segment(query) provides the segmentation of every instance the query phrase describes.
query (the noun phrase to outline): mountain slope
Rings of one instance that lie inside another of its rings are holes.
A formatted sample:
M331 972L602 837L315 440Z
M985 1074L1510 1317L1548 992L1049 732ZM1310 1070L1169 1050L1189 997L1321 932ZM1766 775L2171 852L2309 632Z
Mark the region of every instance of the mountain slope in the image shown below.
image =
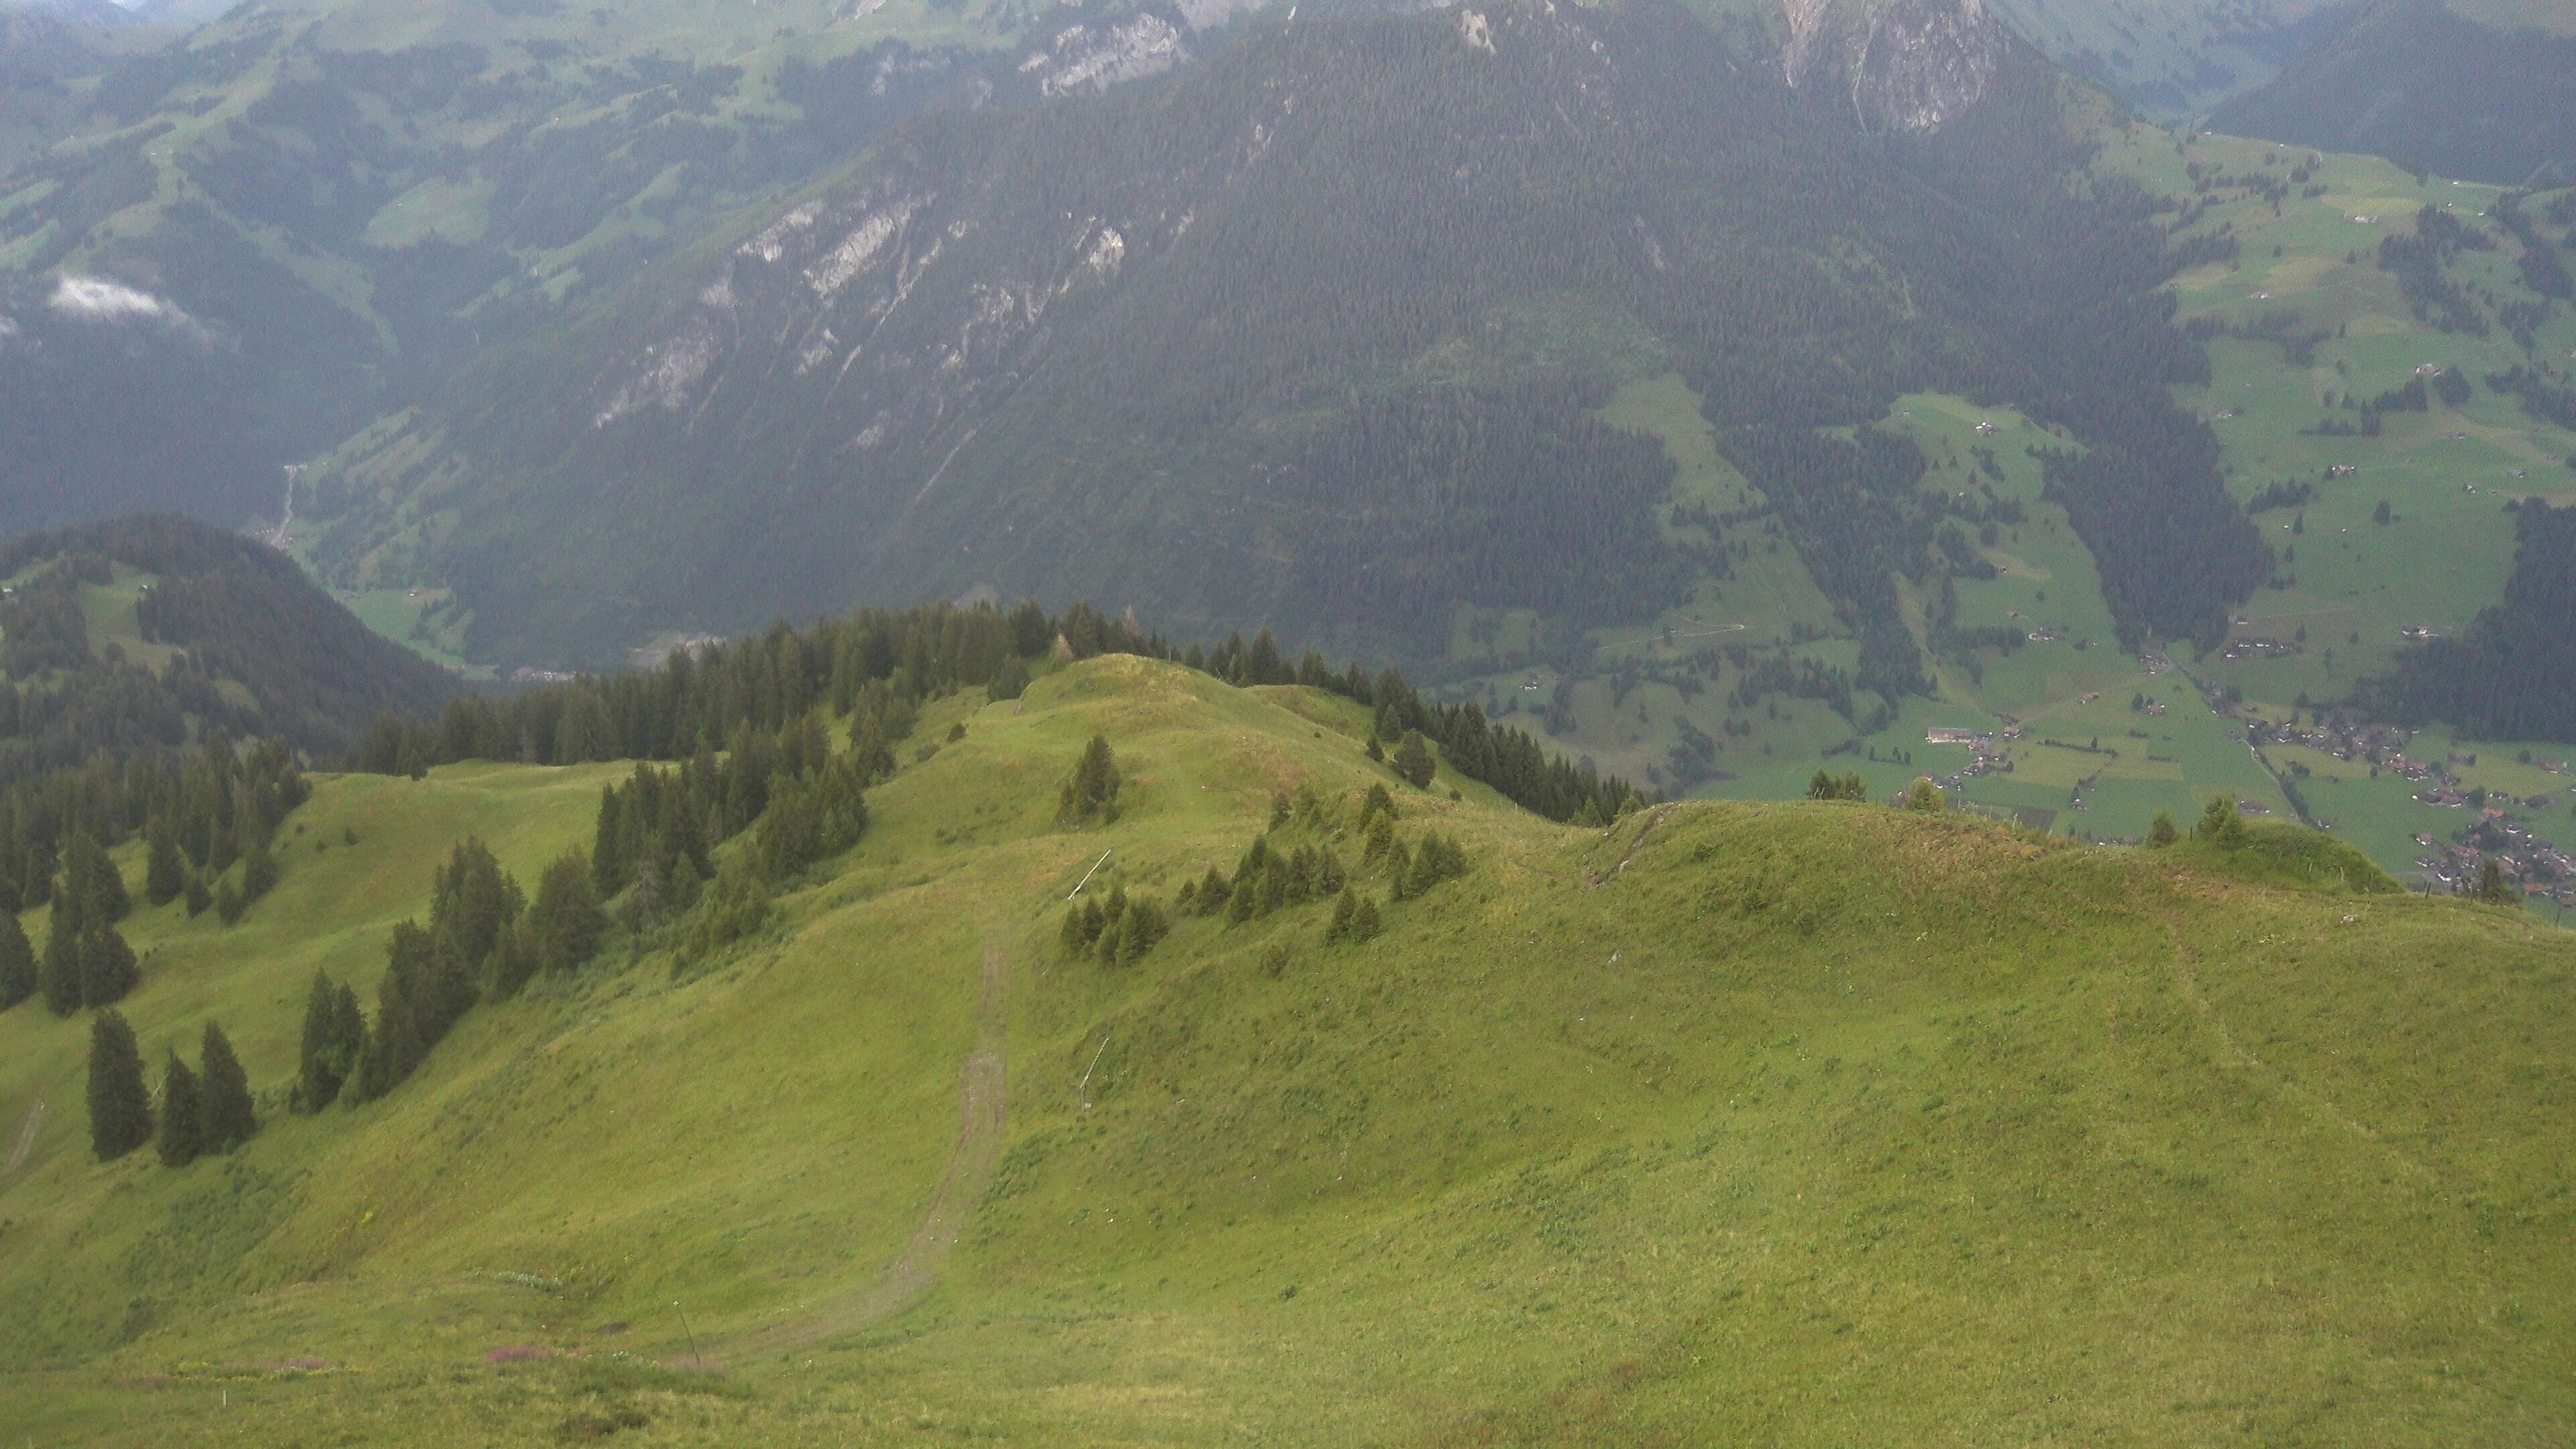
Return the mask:
M223 1415L245 1437L533 1444L595 1436L778 1443L1917 1443L1949 1437L2163 1443L2247 1434L2403 1444L2562 1437L2569 1423L2569 941L2508 913L2392 895L2255 886L2226 853L2094 851L1872 806L1675 806L1596 832L1546 826L1450 775L1416 792L1361 756L1358 710L1304 690L1246 690L1114 655L1045 675L1020 702L930 701L858 849L784 892L779 923L736 952L675 975L657 943L473 1013L414 1080L371 1106L297 1119L276 1108L313 971L371 987L390 923L421 906L428 864L472 830L522 879L581 839L611 768L444 767L425 780L328 779L282 833L285 878L234 932L152 911L127 926L154 964L127 1008L150 1055L221 1019L272 1103L267 1129L237 1156L182 1169L87 1160L77 1023L0 1014L0 1127L29 1146L0 1182L10 1238L0 1404L39 1439L103 1443ZM1320 903L1233 926L1196 916L1125 968L1063 955L1057 925L1076 882L1165 899L1263 834L1273 790L1314 794L1270 839L1337 849L1369 784L1395 789L1400 839L1455 835L1468 873L1388 910L1377 941L1327 946ZM1095 732L1128 778L1115 824L1058 828L1057 786ZM965 1093L985 1049L1005 1063L1006 1106ZM949 1155L990 1141L999 1159L983 1190ZM908 1250L924 1221L955 1225L945 1256Z
M474 351L554 314L563 303L616 285L744 200L805 182L932 98L1009 102L1151 72L1185 55L1182 24L1165 12L1071 12L1013 4L977 8L812 0L760 5L669 0L604 9L544 3L420 7L405 0L306 0L238 8L178 38L156 29L141 53L102 59L71 81L5 86L43 105L38 154L0 157L0 270L34 289L62 274L108 280L182 308L228 348L239 404L194 415L202 435L274 468L322 450ZM83 517L170 503L103 467L80 484ZM1037 65L995 50L1052 16ZM48 384L0 354L0 394L24 395ZM227 492L191 511L230 524L248 502ZM43 467L0 432L0 469Z
M2320 148L2373 153L2443 174L2512 186L2576 183L2576 23L2559 8L2531 5L2455 6L2440 0L2376 0L2270 84L2219 109L2210 123L2220 130Z
M1801 91L1677 11L1648 3L1602 14L1512 9L1264 28L1162 87L1018 115L925 116L829 185L652 274L612 305L476 362L438 400L356 440L314 473L311 552L334 581L449 582L473 611L471 648L497 657L581 658L670 629L736 629L784 610L971 590L1133 602L1188 633L1263 622L1321 642L1434 654L1462 605L1532 605L1582 621L1647 616L1746 546L1714 518L1690 553L1653 527L1674 503L1656 462L1615 436L1570 425L1639 368L1683 374L1727 453L1790 513L1807 565L1884 646L1863 684L1895 692L1910 678L1887 572L1930 573L1900 450L1860 491L1809 430L1874 421L1909 386L2020 400L2091 450L2063 479L2129 635L2204 632L2260 573L2259 546L2225 506L2203 432L2137 382L2190 377L2192 355L2162 324L2160 243L2130 194L2066 195L2089 116L2033 55L2005 47L1986 102L1930 136L1872 137L1835 89ZM1532 417L1564 440L1554 455L1510 439ZM576 547L530 548L529 517Z
M292 561L263 543L164 514L38 533L0 545L0 582L11 591L0 603L0 781L86 761L97 751L181 746L207 729L281 736L299 748L336 756L381 712L429 710L454 692L449 676L373 633L306 579Z

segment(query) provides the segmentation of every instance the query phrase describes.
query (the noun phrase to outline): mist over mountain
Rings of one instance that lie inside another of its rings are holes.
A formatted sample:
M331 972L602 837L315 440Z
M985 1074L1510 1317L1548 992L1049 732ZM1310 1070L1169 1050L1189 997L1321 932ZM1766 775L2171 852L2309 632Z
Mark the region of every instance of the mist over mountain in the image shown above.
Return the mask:
M233 523L281 510L285 474L263 442L260 409L269 402L245 373L243 350L229 334L210 328L166 296L102 276L64 274L50 280L0 280L0 443L12 486L0 492L0 535L148 507Z

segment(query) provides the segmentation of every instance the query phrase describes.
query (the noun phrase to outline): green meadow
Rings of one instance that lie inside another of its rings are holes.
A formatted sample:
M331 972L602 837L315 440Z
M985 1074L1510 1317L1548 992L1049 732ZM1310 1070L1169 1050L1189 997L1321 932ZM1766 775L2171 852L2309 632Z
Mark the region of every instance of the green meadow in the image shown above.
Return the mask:
M220 1019L261 1090L266 1130L238 1154L181 1168L90 1161L80 1093L86 1026L24 1007L0 1016L0 1140L27 1142L0 1175L0 1418L31 1443L1418 1444L2556 1442L2576 1430L2576 1211L2569 1190L2576 941L2514 912L2405 896L2329 839L2260 825L2243 851L2098 849L1986 822L1857 805L1676 803L1591 831L1549 825L1446 773L1418 792L1363 758L1357 708L1301 689L1239 691L1175 668L1113 655L1046 675L1014 703L958 695L927 708L860 846L793 885L765 935L694 966L620 935L592 967L471 1013L417 1076L378 1103L298 1118L282 1108L305 990L318 969L372 992L390 923L424 907L431 867L471 833L523 879L586 838L612 767L450 766L421 781L330 776L280 833L284 881L235 928L140 907L126 929L147 963L127 1011L150 1059ZM1320 905L1236 925L1192 916L1133 967L1066 957L1055 928L1075 884L1161 896L1242 854L1284 795L1309 799L1276 839L1336 849L1367 891L1384 889L1348 831L1369 785L1396 791L1400 838L1454 834L1472 863L1359 945L1326 945ZM1094 733L1110 739L1126 780L1113 824L1058 828L1055 790Z

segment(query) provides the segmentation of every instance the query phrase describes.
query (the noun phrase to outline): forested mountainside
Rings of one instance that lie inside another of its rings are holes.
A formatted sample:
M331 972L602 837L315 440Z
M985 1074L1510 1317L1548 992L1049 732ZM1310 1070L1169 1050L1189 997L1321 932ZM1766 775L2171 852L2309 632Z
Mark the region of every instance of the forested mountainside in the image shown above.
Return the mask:
M0 785L87 761L95 754L175 749L218 729L232 736L273 735L308 751L336 755L352 746L365 726L386 710L430 710L454 692L448 675L370 631L309 581L293 561L269 545L170 515L150 515L31 534L0 547Z
M2414 722L2443 718L2488 738L2576 742L2576 506L2554 508L2535 497L2516 510L2516 565L2501 604L2483 610L2458 639L2436 639L2402 659L2396 672L2376 688L2371 701L2394 716Z
M2372 0L2273 82L2218 109L2210 124L2223 131L2313 147L2380 154L2409 167L2512 186L2576 184L2576 12L2562 5L2449 3L2444 0Z
M1705 400L1722 449L1760 469L1801 551L1852 617L1877 632L1870 686L1896 689L1915 676L1885 573L1930 569L1907 445L1799 439L1880 418L1899 391L1933 386L2021 404L2067 433L2057 476L2129 637L2207 633L2263 574L2262 548L2222 495L2208 432L2141 380L2188 381L2198 364L2155 289L2170 269L2143 192L2071 188L2083 102L2026 49L2001 48L1989 97L1933 133L1872 130L1835 87L1791 89L1776 68L1665 5L1595 13L1522 9L1267 26L1157 88L1056 104L1041 115L934 113L904 127L839 180L654 273L581 322L477 359L437 401L364 436L316 470L301 506L321 568L342 585L430 576L455 585L475 653L579 658L662 629L731 629L813 601L897 600L976 588L1133 601L1187 634L1259 622L1315 642L1430 653L1456 604L1531 599L1583 619L1639 617L1671 598L1681 565L1714 566L1745 545L1713 516L1690 558L1654 526L1666 484L1652 451L1574 420L1636 356L1667 357Z
M636 3L603 10L550 3L422 7L411 0L335 0L296 6L246 5L184 34L147 29L151 44L6 89L42 112L27 125L43 142L0 152L0 272L41 293L59 277L116 285L193 319L224 355L230 393L184 409L189 432L270 469L317 453L470 354L617 285L745 199L803 184L933 97L1003 104L1150 73L1190 53L1179 11L989 5L973 13L906 0L893 5ZM152 477L99 460L13 527L167 505L230 524L276 500L219 476L198 499L173 498ZM81 410L95 399L88 370L34 366L24 348L0 352L0 393L31 415ZM125 369L147 390L192 397L193 357L151 357ZM42 435L0 428L0 470L50 467ZM994 48L1030 31L1035 53Z
M2108 88L2161 124L2174 124L2200 116L2232 97L2264 85L2332 29L2347 5L2336 0L1989 0L1996 12L2011 26L2063 64Z
M0 995L1 1419L42 1443L177 1441L217 1420L248 1442L932 1444L1903 1444L1968 1439L2556 1442L2569 1422L2571 938L2496 906L2411 898L2334 840L2217 809L2158 849L2094 849L1916 803L1622 804L1568 826L1513 806L1460 765L1467 710L1429 744L1370 676L1249 686L1136 654L1118 623L969 609L850 620L748 642L645 683L536 692L512 706L595 763L498 763L462 709L460 763L303 780L267 752L118 781L116 848L76 831L48 903L0 915L0 978L84 989ZM614 756L666 749L663 702L729 743L664 765ZM189 832L242 843L255 900ZM199 807L238 796L229 832Z

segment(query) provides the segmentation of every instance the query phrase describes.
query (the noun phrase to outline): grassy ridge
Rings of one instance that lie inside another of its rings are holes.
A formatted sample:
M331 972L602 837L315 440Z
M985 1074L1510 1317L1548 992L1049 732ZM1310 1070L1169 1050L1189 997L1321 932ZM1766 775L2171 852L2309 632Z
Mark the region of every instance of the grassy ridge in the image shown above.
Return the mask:
M77 1076L82 1029L23 1009L0 1018L0 1128L50 1100L28 1165L0 1181L1 1417L46 1443L219 1432L253 1442L550 1443L636 1418L618 1442L1641 1443L2274 1438L2395 1443L2562 1437L2576 1417L2567 1382L2571 947L2510 913L2418 899L2249 885L2242 865L2096 850L1862 806L1675 805L1596 833L1550 827L1447 779L1403 797L1405 836L1431 825L1466 842L1472 874L1392 910L1378 942L1328 950L1313 906L1235 929L1189 917L1140 967L1114 972L1057 954L1054 906L1105 849L1101 881L1159 894L1240 852L1286 787L1349 801L1373 778L1343 703L1297 690L1241 692L1165 667L1111 657L1048 676L1015 705L956 698L928 711L900 775L874 793L870 839L797 893L771 936L685 980L649 954L472 1014L415 1081L368 1109L282 1118L238 1158L183 1170L87 1162ZM284 885L233 933L152 915L131 929L152 960L130 1010L149 1052L219 1015L264 1088L286 1077L302 988L317 964L371 985L385 923L421 903L432 858L473 829L523 878L585 832L601 770L480 767L408 781L331 779L297 818ZM988 951L1005 963L1009 1103L1001 1160L923 1302L884 1318L858 1310L939 1192ZM1094 730L1112 738L1128 777L1119 823L1073 834L1052 827L1054 785ZM694 1373L674 1299L719 1375Z

